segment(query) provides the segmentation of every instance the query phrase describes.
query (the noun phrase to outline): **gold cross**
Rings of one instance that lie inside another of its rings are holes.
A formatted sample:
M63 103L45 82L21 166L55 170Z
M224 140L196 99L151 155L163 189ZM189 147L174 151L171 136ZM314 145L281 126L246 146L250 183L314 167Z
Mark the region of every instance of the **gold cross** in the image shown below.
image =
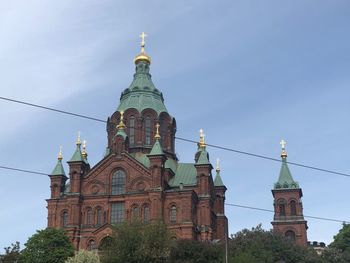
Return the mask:
M283 150L285 150L286 143L287 142L282 139L280 142L280 144Z
M140 36L141 38L141 53L144 53L145 41L145 37L147 37L147 36L143 31Z

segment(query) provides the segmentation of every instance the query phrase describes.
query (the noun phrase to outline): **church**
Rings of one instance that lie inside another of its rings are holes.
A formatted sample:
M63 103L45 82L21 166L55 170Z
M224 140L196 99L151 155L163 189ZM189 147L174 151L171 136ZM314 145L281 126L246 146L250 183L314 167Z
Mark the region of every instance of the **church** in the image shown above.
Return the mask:
M228 223L224 207L226 187L221 179L219 162L214 172L206 147L203 130L200 133L198 146L194 151L194 163L181 163L176 156L175 147L176 120L166 109L162 92L153 85L150 73L151 58L145 53L145 33L141 34L141 53L134 58L135 72L131 84L121 94L119 105L107 120L107 146L104 158L91 168L85 144L78 135L75 151L67 163L69 167L67 176L62 163L63 156L60 150L57 163L50 177L51 197L47 200L48 216L48 227L59 227L65 230L76 249L96 249L112 232L113 225L126 221L137 219L144 223L160 219L165 223L174 239L189 239L203 241L224 241L228 235Z

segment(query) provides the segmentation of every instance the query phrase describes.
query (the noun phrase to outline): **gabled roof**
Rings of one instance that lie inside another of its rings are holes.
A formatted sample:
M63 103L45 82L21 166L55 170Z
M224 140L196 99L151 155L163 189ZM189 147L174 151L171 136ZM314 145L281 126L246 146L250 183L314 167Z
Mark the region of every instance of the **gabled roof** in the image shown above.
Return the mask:
M169 185L172 187L176 187L180 185L182 183L184 186L189 185L196 185L197 183L197 171L194 165L195 164L187 163L178 163L177 169L174 177L169 181Z

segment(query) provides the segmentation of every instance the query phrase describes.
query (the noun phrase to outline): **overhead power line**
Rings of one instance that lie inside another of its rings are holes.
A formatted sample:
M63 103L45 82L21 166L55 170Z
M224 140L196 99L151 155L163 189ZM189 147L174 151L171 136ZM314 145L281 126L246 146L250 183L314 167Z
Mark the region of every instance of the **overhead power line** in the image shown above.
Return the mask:
M4 166L0 166L0 169L2 169L20 172L26 173L33 174L41 175L50 176L49 174L41 172L24 169L13 167ZM274 213L274 210L261 208L243 205L238 204L226 203L225 201L225 205L235 207L260 211ZM349 221L322 217L304 215L305 218L310 218L319 220L336 222L345 223L350 223Z
M254 210L267 212L274 213L276 212L274 210L261 208L249 206L237 204L227 203L225 201L225 205L235 207L241 208ZM314 216L304 215L305 218L317 219L318 220L329 221L333 222L344 223L349 224L350 222L350 221L335 219L322 217Z
M28 106L35 107L51 111L76 117L87 119L104 123L107 121L101 119L85 115L62 110L36 104L8 98L4 97L0 97L1 100L3 100ZM263 155L248 152L231 148L226 147L212 144L206 144L207 146L244 155L267 160L278 162L282 162L282 160L275 158ZM327 173L344 176L346 177L350 177L350 174L331 170L317 167L298 163L294 162L287 161L288 164L300 167L314 170ZM191 143L198 144L198 141L175 136L175 139Z

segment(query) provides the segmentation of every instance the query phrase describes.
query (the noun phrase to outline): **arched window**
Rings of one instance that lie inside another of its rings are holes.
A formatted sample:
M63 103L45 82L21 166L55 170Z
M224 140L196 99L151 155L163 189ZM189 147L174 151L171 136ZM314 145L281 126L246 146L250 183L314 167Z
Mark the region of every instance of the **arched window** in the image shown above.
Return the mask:
M62 223L63 227L66 227L68 224L68 212L66 211L64 211L62 215Z
M290 230L289 230L285 232L285 235L286 239L294 242L295 240L295 235L294 231Z
M151 119L148 115L145 120L145 144L147 145L151 145Z
M102 210L99 206L96 211L97 226L98 225L102 225Z
M290 203L291 215L294 216L297 214L296 209L296 203L293 199Z
M129 130L129 140L130 146L133 146L135 143L135 117L133 116L132 115L129 119L129 126L128 124Z
M96 249L96 244L94 240L90 240L88 243L88 250L90 250L91 251Z
M176 223L177 219L177 210L176 205L172 205L170 211L170 222L172 223Z
M164 148L165 145L167 133L167 124L165 120L161 120L160 125L160 132L161 140L161 144Z
M150 211L149 206L145 206L144 209L143 219L143 223L149 223L150 217Z
M138 206L134 206L132 209L132 219L135 220L139 219L140 213L139 208Z
M112 195L124 194L125 192L125 186L126 176L123 170L118 170L113 174L112 179Z
M286 203L284 199L280 199L282 200L279 200L278 205L279 203L279 212L280 216L284 216L286 215L286 211L285 206L287 205L285 205Z
M93 223L93 213L91 208L89 208L86 213L86 224L88 225L92 225Z

